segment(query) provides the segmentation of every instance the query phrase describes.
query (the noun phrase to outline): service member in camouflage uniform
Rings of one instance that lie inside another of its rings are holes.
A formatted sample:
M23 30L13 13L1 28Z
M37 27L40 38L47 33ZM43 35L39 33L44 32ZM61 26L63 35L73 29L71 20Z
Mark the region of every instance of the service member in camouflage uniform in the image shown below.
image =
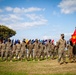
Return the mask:
M7 39L9 40L5 43L6 45L6 50L5 55L5 59L8 60L8 57L11 56L11 52L12 52L11 48L12 44L10 39Z
M34 43L34 49L33 50L34 54L34 58L35 60L38 56L38 52L39 46L39 41L36 39Z
M3 58L5 55L6 46L4 42L4 39L3 42L1 45L1 57L3 61Z
M73 47L73 59L75 63L76 61L76 42L74 42Z
M44 47L42 43L40 41L39 45L38 54L38 60L42 59L41 58L41 56L43 60L44 58Z
M26 52L26 43L24 39L21 44L21 48L20 57L21 61L24 57L25 55L25 59L27 57Z
M48 44L44 44L43 46L44 50L44 56L47 60L48 56L47 45Z
M0 40L0 57L1 55L1 46L2 42Z
M66 41L64 38L64 34L61 34L61 38L59 39L57 47L58 46L59 47L58 52L58 61L61 65L60 61L61 63L61 57L63 60L62 64L63 63L65 62L65 53Z
M71 41L70 40L70 45L68 42L67 46L68 52L69 61L71 62L71 61L73 57L73 45Z
M12 46L12 52L10 58L10 60L12 60L14 56L15 59L16 53L16 44L15 42Z
M30 60L30 56L33 60L33 51L34 45L33 45L31 40L30 39L28 46L28 60Z
M16 45L16 59L19 59L20 57L21 45L20 40L18 40L18 43Z
M55 46L52 42L51 49L51 58L54 59L55 55Z
M49 58L51 55L51 41L49 39L46 44L46 50Z

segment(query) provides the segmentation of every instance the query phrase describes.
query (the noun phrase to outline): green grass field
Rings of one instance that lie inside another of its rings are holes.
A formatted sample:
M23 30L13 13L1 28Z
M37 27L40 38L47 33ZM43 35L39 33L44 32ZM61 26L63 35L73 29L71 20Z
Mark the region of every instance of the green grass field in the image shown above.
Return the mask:
M11 62L7 61L8 62L3 61L5 62L0 61L0 75L76 75L76 63L71 63L59 65L57 62L57 58L56 60L52 60L48 59L49 60L37 61L29 61L23 60L25 61L15 61Z

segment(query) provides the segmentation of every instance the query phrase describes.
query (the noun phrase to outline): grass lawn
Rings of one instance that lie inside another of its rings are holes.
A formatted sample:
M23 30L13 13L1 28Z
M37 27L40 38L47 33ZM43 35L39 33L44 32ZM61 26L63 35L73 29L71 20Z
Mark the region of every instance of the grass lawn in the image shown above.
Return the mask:
M76 75L76 63L71 63L59 65L57 62L57 58L56 60L52 60L48 59L49 60L37 61L16 61L12 62L6 61L8 62L1 62L0 60L0 75Z

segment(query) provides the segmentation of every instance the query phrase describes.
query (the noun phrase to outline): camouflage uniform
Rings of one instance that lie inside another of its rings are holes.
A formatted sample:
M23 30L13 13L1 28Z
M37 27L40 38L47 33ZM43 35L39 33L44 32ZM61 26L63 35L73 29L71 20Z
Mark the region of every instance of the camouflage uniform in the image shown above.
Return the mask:
M0 57L1 55L1 40L0 42Z
M53 43L52 42L51 49L51 58L54 59L55 53L55 47Z
M38 51L39 45L38 40L35 40L34 45L34 49L33 50L34 54L34 58L35 60L37 56L38 58Z
M62 39L64 35L62 33L61 36L62 37L58 42L59 49L58 50L58 61L60 64L61 58L63 58L63 62L65 62L65 53L66 41L63 39Z
M73 48L73 59L75 63L76 61L76 43L74 43Z
M5 43L6 45L6 49L5 56L6 60L8 60L8 56L11 56L11 51L12 53L11 46L12 44L10 39L7 40L9 41Z
M18 58L19 60L20 57L21 45L19 40L18 43L16 45L16 58Z
M47 46L48 45L43 45L44 53L44 57L48 58Z
M38 55L38 59L42 58L41 57L41 55L43 60L44 58L44 47L42 43L39 44Z
M10 59L11 61L14 56L15 54L16 56L16 43L14 43L12 47L12 53L10 57Z
M28 61L30 59L30 55L33 60L33 43L32 45L31 40L28 45Z
M26 44L24 40L21 45L21 51L20 58L22 59L24 56L27 57L26 52Z
M56 57L58 56L58 48L55 44L54 52Z
M71 60L73 56L73 48L69 43L67 46L69 59L71 62Z
M5 56L5 51L6 47L4 43L2 43L1 46L1 57L3 61L3 57Z
M46 48L48 56L48 57L51 56L51 44L49 40L48 41L46 45Z

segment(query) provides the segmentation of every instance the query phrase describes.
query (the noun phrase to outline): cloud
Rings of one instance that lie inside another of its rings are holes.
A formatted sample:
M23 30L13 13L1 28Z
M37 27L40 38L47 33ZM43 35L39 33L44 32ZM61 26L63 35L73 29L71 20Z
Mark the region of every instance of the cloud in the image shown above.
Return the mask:
M46 25L47 22L43 21L37 21L25 22L18 22L18 21L12 24L9 24L10 27L11 25L13 29L17 30L21 29L25 29L36 26Z
M41 38L44 39L56 39L54 40L59 39L59 36L55 35L57 36L53 35L55 36L51 35L53 36L47 35L45 35Z
M46 36L46 35L41 38L43 39L51 39L51 36Z
M32 20L43 20L48 21L46 20L45 20L43 16L42 15L30 14L26 14L26 17Z
M8 12L13 11L13 13L24 13L33 12L40 11L44 11L46 9L44 8L33 7L25 8L14 7L16 8L8 7L7 7L4 9Z
M21 16L13 14L9 14L10 19L17 20L21 20L22 19Z
M3 12L2 8L1 10L0 8L0 12Z
M8 22L11 23L9 22L13 23L11 22L16 22L23 19L22 17L21 19L21 16L14 14L9 14L5 15L0 15L0 22L6 22L4 23Z
M6 7L5 10L8 11L12 11L14 9L11 7Z
M17 25L19 28L22 28L23 27L23 28L30 27L30 26L39 26L39 25L46 25L47 21L45 18L43 18L43 16L40 15L40 16L39 16L35 14L33 15L33 14L26 14L26 17L23 16L18 14L18 15L17 14L0 15L0 22L2 22L2 23L6 23L7 26L7 21L9 25L13 26L13 25ZM28 19L28 17L29 17L29 21L25 21L25 19ZM15 28L18 28L15 26ZM11 24L11 23L13 23ZM14 24L12 25L12 24ZM27 15L28 15L28 16ZM29 17L30 16L30 17ZM35 18L34 17L35 17ZM34 18L34 19L33 18Z
M23 10L17 7L15 8L13 8L13 12L16 13L21 13L22 11Z
M37 26L46 25L48 20L44 18L44 16L40 14L35 13L37 12L41 12L45 10L44 8L33 7L25 8L21 8L17 7L13 8L9 6L7 7L3 8L5 9L0 9L0 11L4 11L4 12L0 14L0 23L1 25L5 25L11 28L16 30L25 29L31 27ZM30 12L30 13L29 14L29 12Z
M62 8L61 9L61 13L68 14L76 12L76 0L63 0L59 3L58 7Z
M36 7L31 7L23 10L25 11L23 12L29 12L40 11L44 10L44 9Z
M74 33L65 33L64 32L65 36L70 36Z
M60 17L60 13L56 11L53 11L53 15L59 17Z
M72 34L74 33L72 32L73 33L69 32L68 33L64 33L66 41L70 39Z

